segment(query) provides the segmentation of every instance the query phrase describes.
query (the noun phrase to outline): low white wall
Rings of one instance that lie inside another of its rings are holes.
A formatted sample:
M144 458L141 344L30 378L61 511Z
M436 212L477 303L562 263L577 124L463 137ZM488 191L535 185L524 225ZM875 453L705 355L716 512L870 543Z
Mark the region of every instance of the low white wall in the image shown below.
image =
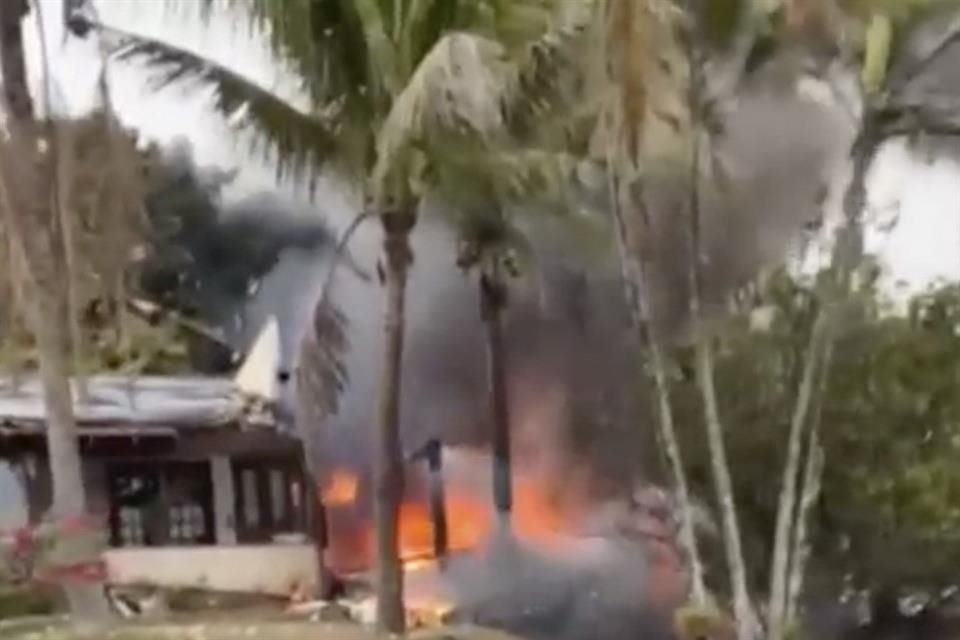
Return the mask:
M316 582L316 550L310 545L274 545L170 547L110 549L104 553L109 582L121 585L144 584L173 588L204 588L213 590L288 595L300 586L313 586Z

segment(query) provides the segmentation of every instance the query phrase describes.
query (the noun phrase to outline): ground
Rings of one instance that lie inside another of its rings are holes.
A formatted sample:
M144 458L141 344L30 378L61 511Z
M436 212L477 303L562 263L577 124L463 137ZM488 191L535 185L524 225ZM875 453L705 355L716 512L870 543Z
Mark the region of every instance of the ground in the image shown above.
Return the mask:
M61 620L45 618L41 619L0 620L0 638L22 640L377 640L377 635L356 625L350 625L292 622L253 622L201 621L179 624L154 624L120 625L105 629L82 629L69 627ZM409 640L512 640L510 636L494 631L464 628L444 628L410 632Z

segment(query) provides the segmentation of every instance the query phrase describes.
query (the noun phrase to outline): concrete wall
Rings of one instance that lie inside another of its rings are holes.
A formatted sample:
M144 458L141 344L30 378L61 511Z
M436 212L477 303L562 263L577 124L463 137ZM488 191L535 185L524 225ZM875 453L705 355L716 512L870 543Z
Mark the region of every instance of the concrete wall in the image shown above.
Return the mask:
M233 545L237 543L237 538L235 512L235 491L233 479L233 471L230 458L226 456L213 456L210 460L210 466L213 495L213 506L216 544L223 545Z
M149 584L156 586L174 588L204 588L213 590L288 595L299 587L312 587L317 582L315 549L309 544L274 545L137 548L111 549L105 553L109 583L121 585Z

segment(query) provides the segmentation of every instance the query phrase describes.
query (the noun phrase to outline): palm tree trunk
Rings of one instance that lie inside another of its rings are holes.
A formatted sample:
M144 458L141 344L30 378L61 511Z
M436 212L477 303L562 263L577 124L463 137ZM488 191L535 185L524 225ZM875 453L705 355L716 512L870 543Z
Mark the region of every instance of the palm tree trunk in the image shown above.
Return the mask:
M430 494L429 500L433 535L434 556L442 563L446 560L448 552L448 527L445 506L445 490L443 478L443 449L439 440L434 439L427 444L426 455L429 476Z
M804 584L806 567L811 551L808 532L812 510L818 499L821 491L823 471L825 460L824 451L819 439L819 425L815 425L810 429L807 446L807 458L805 466L799 507L792 545L788 584L787 602L784 617L787 626L795 621Z
M768 640L782 640L787 622L786 615L790 566L789 550L792 530L796 525L796 485L800 462L800 444L810 406L813 400L815 379L818 369L823 369L819 375L824 378L828 374L829 355L832 350L840 307L849 291L852 274L863 255L861 218L866 205L866 179L871 159L880 141L871 113L867 112L863 118L860 131L851 149L852 173L843 201L844 223L837 237L833 257L834 281L819 312L812 332L802 379L788 441L788 451L779 503L775 535L768 621Z
M703 404L707 438L717 502L721 517L725 554L731 585L738 640L751 640L756 637L757 623L751 602L746 580L746 572L732 481L727 458L714 381L714 370L711 340L710 336L698 336L696 347L696 374Z
M86 497L74 418L69 374L70 322L65 283L67 277L62 237L58 230L60 221L46 189L44 170L52 160L31 155L38 146L42 131L35 120L27 80L24 58L22 20L28 10L27 0L5 0L0 6L0 66L13 146L27 156L17 161L21 171L29 172L15 178L6 171L3 176L5 199L12 207L7 216L10 229L22 247L31 276L27 298L38 354L39 368L45 403L47 444L53 488L52 514L58 520L84 516L86 512ZM72 584L64 586L72 614L79 619L98 620L110 615L100 586ZM98 549L92 538L67 551L72 560L97 558ZM65 547L78 542L72 540L59 543Z
M500 525L508 526L512 507L512 485L510 438L510 421L506 382L505 356L502 334L502 312L506 302L506 292L500 269L494 259L488 269L480 276L479 283L481 312L486 334L488 386L493 434L493 490L494 504Z
M400 435L400 406L405 323L405 298L408 270L412 260L412 251L409 238L416 221L416 214L412 211L392 211L381 214L381 222L384 230L385 272L387 299L385 314L385 357L380 389L379 424L376 453L375 480L375 505L377 564L377 625L381 631L401 635L405 630L405 613L403 601L403 575L399 545L399 514L404 482L404 463Z
M69 373L69 323L67 307L59 295L50 296L36 290L31 313L37 345L39 367L45 405L48 460L53 482L52 516L59 523L86 515L86 494L76 433ZM99 621L110 617L110 611L100 585L79 582L63 585L72 616L78 619ZM90 532L85 531L76 533L62 532L63 540L58 541L71 561L97 561L100 550L96 538L90 536Z
M632 324L640 345L645 345L653 374L657 407L659 439L666 455L673 485L676 492L681 521L680 538L690 570L691 600L698 605L706 604L706 592L703 567L695 534L693 509L683 461L674 422L667 371L667 362L655 330L649 306L643 292L645 277L642 259L631 245L628 222L624 214L624 206L628 201L612 176L611 192L622 282L630 311Z
M788 621L785 616L787 597L788 575L790 571L790 545L796 510L798 477L800 470L803 437L816 390L818 375L826 375L821 370L826 363L825 358L830 340L826 313L817 317L812 330L795 407L788 436L787 452L778 504L774 538L767 626L768 639L778 640L782 637Z
M47 442L49 459L53 480L53 515L57 518L66 518L83 514L86 501L81 465L77 441L68 368L67 309L55 298L36 291L32 307L32 322L37 341L39 369L44 396L47 425Z
M752 640L757 636L758 624L750 599L734 492L724 440L714 376L713 337L704 327L702 276L703 263L700 229L701 219L700 187L701 181L701 133L692 117L689 198L689 296L691 320L694 329L696 377L701 396L714 487L722 524L726 562L730 580L738 640ZM690 104L693 115L698 112L701 87L696 51L691 43L690 59L691 67Z

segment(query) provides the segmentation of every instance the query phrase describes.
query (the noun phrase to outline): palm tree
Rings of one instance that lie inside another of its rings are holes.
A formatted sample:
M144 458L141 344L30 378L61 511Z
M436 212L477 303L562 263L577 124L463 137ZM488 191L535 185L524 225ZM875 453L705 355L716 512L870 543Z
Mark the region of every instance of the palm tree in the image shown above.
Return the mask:
M932 44L915 51L905 45L912 31L934 15L956 16L956 4L939 0L919 0L915 2L888 2L880 0L839 5L810 2L784 2L786 28L791 36L843 46L852 59L861 61L849 72L858 79L855 114L857 133L849 152L852 172L843 197L843 223L836 237L832 259L832 278L823 294L824 299L810 336L790 427L774 536L766 635L772 640L782 640L795 612L802 585L806 554L805 522L819 486L823 462L816 429L815 407L828 374L845 298L849 295L853 274L863 259L862 219L866 203L866 176L878 148L890 138L903 135L958 136L956 109L942 111L941 105L913 96L912 84L960 38L960 28L946 29ZM805 455L807 462L802 473L801 464ZM851 38L844 31L858 35Z
M53 480L53 505L56 516L61 518L85 514L86 500L74 422L69 375L69 324L66 297L62 285L66 275L63 252L58 249L57 218L40 189L44 174L49 175L49 163L34 151L46 132L34 116L33 100L28 89L24 59L22 22L29 9L26 0L17 0L0 6L0 40L4 94L8 116L9 141L4 144L2 177L4 224L10 235L23 248L22 257L32 274L30 290L24 296L29 308L31 322L38 347L38 357L47 415L47 439L49 462ZM19 150L18 156L28 159L13 161L14 149Z
M714 161L708 149L711 125L748 69L760 25L775 23L781 16L787 27L796 30L789 42L823 53L823 43L852 41L834 31L841 22L840 8L832 2L782 2L782 15L773 15L765 2L754 9L751 2L707 3L698 6L709 11L684 22L684 40L673 39L679 29L662 27L670 24L669 15L631 3L609 0L606 60L613 59L611 84L616 87L607 139L615 142L606 159L613 172L614 193L625 203L618 222L621 245L626 247L625 280L636 282L630 292L639 321L650 318L649 304L644 304L643 238L649 212L633 197L634 179L649 177L651 167L690 167L690 305L695 324L702 319L701 256L698 234L698 185L712 173L702 160ZM860 216L865 202L864 179L877 144L888 136L915 131L946 131L941 115L904 100L897 84L886 81L893 24L907 25L916 12L947 4L940 2L892 3L880 2L848 3L850 10L866 18L864 63L860 73L867 103L851 153L853 175L844 203L846 222L837 242L843 280L831 296L846 289L860 250ZM746 582L736 509L714 387L711 338L700 322L695 335L698 385L701 392L715 487L723 526L727 564L730 571L738 638L754 638L761 631L755 620ZM815 325L789 439L789 450L777 527L767 634L777 640L783 635L789 570L794 568L786 555L794 523L800 443L815 389L820 386L829 358L831 319L825 318ZM669 403L665 386L658 384L664 440L669 439ZM651 41L659 45L658 66L642 64ZM720 52L719 63L725 73L711 73L718 57L717 43L725 43L729 53ZM952 33L923 57L937 54L957 35ZM716 27L726 24L735 28L717 40ZM681 477L682 465L670 454L675 477ZM818 462L813 457L809 477L815 485ZM719 15L732 9L742 11L741 18ZM917 122L905 117L912 107L921 117ZM815 436L808 438L813 444L808 456L817 456ZM836 304L828 304L823 313L836 314ZM924 67L923 59L912 68Z
M606 0L598 13L596 30L601 40L595 48L593 79L600 84L591 93L605 97L598 105L598 125L590 154L606 173L624 287L634 329L649 358L657 400L659 436L667 458L680 509L681 521L681 540L688 556L691 574L691 597L696 606L705 604L707 596L694 528L693 510L670 399L667 346L660 334L652 299L651 250L653 223L642 192L644 180L660 167L680 167L688 163L693 118L687 103L688 84L685 52L677 35L685 11L669 3ZM724 50L715 57L724 64L714 64L720 92L731 92L739 77L751 42L742 43L734 34L745 30L740 13L748 3L726 2L707 4L709 23L728 26L721 31ZM746 590L738 548L727 548L735 599L744 608ZM726 524L736 530L730 491L722 491L725 465L718 463L721 513ZM723 461L722 440L712 437L712 459Z
M24 293L21 300L36 346L38 367L44 394L48 459L53 482L52 517L60 524L77 518L86 519L87 505L73 412L70 372L81 349L78 319L81 303L79 285L91 271L99 271L100 282L110 288L119 283L129 244L121 248L117 233L130 230L130 212L139 206L139 164L132 144L123 145L123 135L112 116L105 94L102 111L83 122L60 124L51 115L47 89L44 93L46 118L37 119L26 76L23 21L30 8L27 0L13 0L0 6L0 53L8 135L0 145L0 228L20 269L11 269ZM99 618L109 614L100 589L92 585L68 584L65 590L74 616ZM98 559L99 545L96 535L80 539L58 541L59 558L65 564L88 563ZM104 232L90 251L89 224ZM76 160L81 145L92 159L84 166ZM90 145L91 138L102 146Z
M920 133L957 136L956 115L910 96L909 83L960 37L954 28L899 65L890 64L896 40L932 10L956 11L950 3L936 1L911 3L874 1L837 4L819 1L778 3L776 16L766 4L758 7L751 20L718 20L737 28L719 41L734 44L720 62L730 73L719 73L720 87L712 83L716 39L712 37L716 25L697 18L681 43L671 38L678 30L661 28L666 16L630 3L609 0L606 60L620 61L607 80L616 87L607 139L615 142L605 161L613 170L614 193L625 203L617 219L625 261L625 280L637 283L630 292L639 320L649 319L649 304L644 304L643 238L649 214L631 192L633 179L649 177L651 167L690 167L691 308L696 322L702 314L697 188L712 173L702 160L714 161L706 147L710 140L710 125L746 71L758 30L752 23L772 25L780 20L791 33L784 40L814 53L835 56L838 42L849 56L838 57L864 60L856 70L863 107L852 104L858 133L849 152L853 172L844 197L845 220L835 245L836 276L811 337L791 427L776 532L766 635L781 640L786 628L785 612L796 608L787 598L799 592L797 571L802 571L802 555L797 544L799 526L796 505L799 492L808 510L821 463L815 432L808 437L808 470L803 471L805 487L796 492L804 431L809 428L811 408L827 370L840 307L862 253L861 220L866 198L864 179L877 146L892 136ZM745 578L735 504L724 448L722 426L714 385L710 336L700 325L696 335L697 372L731 578L738 638L754 638L761 630L755 622ZM660 45L659 68L641 63L651 41ZM711 20L738 3L708 3L701 6L718 12L704 16ZM661 399L661 422L669 409L665 388L657 388ZM842 7L861 25L851 29Z
M101 36L111 39L119 57L142 59L164 70L163 80L170 82L188 76L216 87L216 108L230 116L242 108L257 137L276 160L281 174L310 181L322 169L334 172L361 188L365 209L378 217L384 233L382 274L386 287L385 335L386 345L382 374L375 488L378 565L378 622L383 629L397 633L404 629L401 568L397 551L397 518L403 480L399 425L406 283L412 256L409 237L417 221L420 199L435 184L436 172L451 151L496 145L509 137L514 114L523 113L529 92L542 84L526 82L542 64L537 42L552 40L555 24L577 3L570 0L236 0L269 38L275 52L299 76L308 107L300 108L233 71L181 48L95 24Z
M513 134L513 145L522 144L522 148L477 149L474 153L453 157L437 172L437 185L433 193L459 233L457 267L476 276L478 310L484 328L487 388L492 447L492 495L499 526L509 527L513 500L512 493L511 424L507 374L508 360L503 337L503 317L509 303L509 280L519 276L522 259L530 254L523 227L525 222L540 213L571 219L570 192L565 185L575 180L576 157L570 153L576 146L569 136L568 117L571 98L556 88L558 82L568 82L578 76L576 51L588 42L585 36L589 11L571 17L550 48L550 81L544 83L536 90L552 106L540 109L540 122L525 128L526 132L555 136L551 145L519 134Z

